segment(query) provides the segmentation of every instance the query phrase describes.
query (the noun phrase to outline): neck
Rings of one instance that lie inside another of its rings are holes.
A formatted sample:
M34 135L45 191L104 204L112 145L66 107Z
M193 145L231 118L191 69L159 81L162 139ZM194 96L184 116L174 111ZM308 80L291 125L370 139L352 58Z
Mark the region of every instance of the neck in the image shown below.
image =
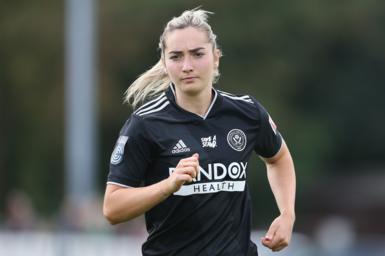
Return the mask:
M198 115L203 117L207 113L208 109L211 104L213 95L212 88L213 87L208 87L208 88L200 92L201 93L191 95L180 92L177 88L175 91L176 95L176 101L179 106L184 109L190 112Z

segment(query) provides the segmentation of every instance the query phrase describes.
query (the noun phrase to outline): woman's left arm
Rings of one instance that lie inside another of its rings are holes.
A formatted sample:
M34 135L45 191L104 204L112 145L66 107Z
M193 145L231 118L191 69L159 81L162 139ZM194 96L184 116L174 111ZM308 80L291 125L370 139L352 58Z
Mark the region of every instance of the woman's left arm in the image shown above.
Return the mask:
M291 155L285 142L283 140L281 147L278 153L274 156L270 158L263 158L267 168L267 174L270 185L278 206L280 214L272 223L266 234L261 240L263 245L269 248L273 251L279 251L286 247L290 243L293 227L295 220L295 204L296 182L294 164Z

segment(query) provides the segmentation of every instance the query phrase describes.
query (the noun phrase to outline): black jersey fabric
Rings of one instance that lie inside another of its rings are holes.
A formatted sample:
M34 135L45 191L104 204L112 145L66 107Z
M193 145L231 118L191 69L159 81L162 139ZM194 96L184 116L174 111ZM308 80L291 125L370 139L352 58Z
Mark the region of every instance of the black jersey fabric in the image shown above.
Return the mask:
M200 174L194 182L183 185L181 189L145 213L146 225L149 235L142 247L142 255L210 255L233 256L258 255L256 246L250 239L251 218L250 197L247 183L248 161L253 151L263 157L273 157L281 147L282 139L267 111L253 98L247 95L235 95L213 89L213 100L206 116L202 117L182 109L176 104L174 88L171 84L167 91L137 109L126 122L123 127L111 158L110 170L107 183L128 187L148 186L167 178L181 159L199 153Z

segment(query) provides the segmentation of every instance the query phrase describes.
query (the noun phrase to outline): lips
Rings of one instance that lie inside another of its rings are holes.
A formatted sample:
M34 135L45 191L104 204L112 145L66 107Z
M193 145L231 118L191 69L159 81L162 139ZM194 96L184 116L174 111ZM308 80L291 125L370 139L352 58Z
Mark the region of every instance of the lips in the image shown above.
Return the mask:
M199 77L194 76L191 76L183 78L180 80L185 81L192 80L197 78Z

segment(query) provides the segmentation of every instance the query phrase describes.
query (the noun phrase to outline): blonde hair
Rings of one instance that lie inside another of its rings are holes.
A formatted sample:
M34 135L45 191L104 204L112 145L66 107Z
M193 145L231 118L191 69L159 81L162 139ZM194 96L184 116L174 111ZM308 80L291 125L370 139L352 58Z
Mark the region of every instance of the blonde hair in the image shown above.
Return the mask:
M194 9L184 11L181 15L170 20L165 27L163 32L160 38L158 46L161 52L161 58L156 64L137 78L128 88L125 93L125 99L124 101L130 104L135 108L149 98L152 98L159 94L167 89L171 82L169 77L165 70L161 59L164 58L164 51L166 47L165 41L167 33L177 29L182 29L188 27L194 27L206 32L210 43L213 45L213 50L218 49L218 46L216 41L216 37L207 21L208 19L208 15L214 13L203 10L198 7ZM217 68L214 73L213 83L215 83L219 77L219 72Z

